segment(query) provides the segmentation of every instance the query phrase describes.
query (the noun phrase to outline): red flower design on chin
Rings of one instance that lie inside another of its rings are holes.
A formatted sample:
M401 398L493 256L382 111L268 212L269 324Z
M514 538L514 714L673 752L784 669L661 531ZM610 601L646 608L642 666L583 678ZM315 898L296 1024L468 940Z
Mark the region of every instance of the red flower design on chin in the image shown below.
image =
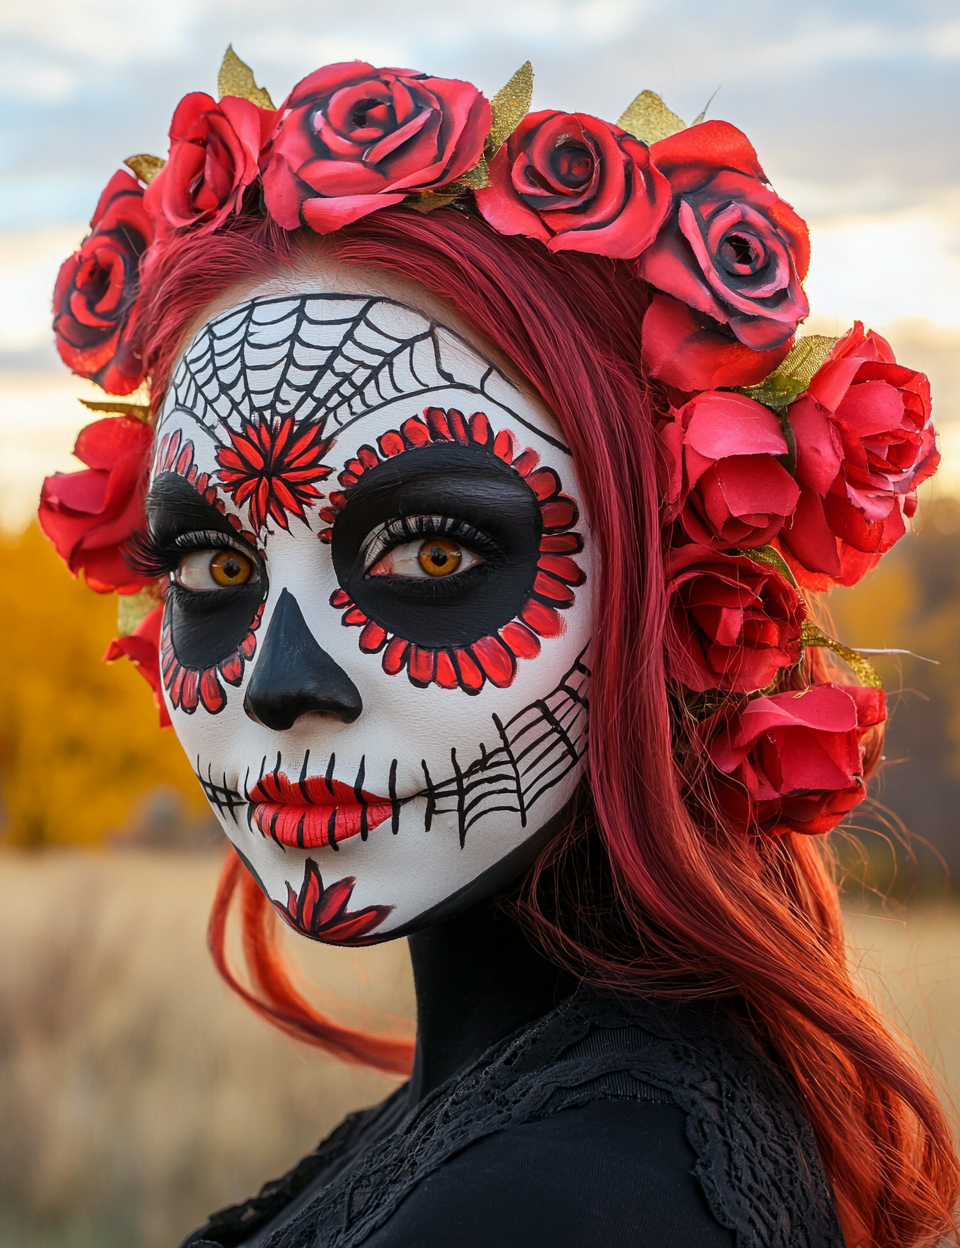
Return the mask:
M286 905L274 900L273 905L281 916L294 930L313 939L333 944L366 945L377 942L368 935L392 912L393 906L371 906L353 913L347 909L356 881L355 877L346 877L325 888L317 863L309 857L305 863L304 877L298 894L288 882Z
M499 688L509 687L515 678L518 658L532 659L540 652L540 639L560 636L566 627L559 611L570 607L575 599L573 589L585 583L585 574L571 557L583 549L582 536L570 531L579 519L576 503L561 491L560 481L554 469L539 466L539 456L531 449L519 451L516 437L507 429L494 433L484 412L466 418L456 409L426 408L423 418L412 418L378 438L379 452L371 446L362 446L337 479L346 488L356 483L361 475L387 459L427 445L450 442L482 447L512 467L525 481L538 500L543 526L534 588L518 616L493 633L464 646L423 647L394 634L367 616L341 588L333 592L330 605L344 611L343 624L362 628L359 644L364 653L382 653L382 668L390 676L406 669L411 683L420 688L432 684L477 695L487 681ZM319 515L331 524L345 503L345 494L334 491ZM331 541L332 528L317 534L321 541Z
M332 470L321 463L333 439L324 439L319 422L307 420L297 421L292 417L266 417L258 413L252 419L242 418L240 431L229 430L230 445L218 448L219 479L238 507L247 504L251 525L256 532L264 528L269 518L285 530L289 529L288 514L305 521L305 509L323 497L313 483L326 479Z

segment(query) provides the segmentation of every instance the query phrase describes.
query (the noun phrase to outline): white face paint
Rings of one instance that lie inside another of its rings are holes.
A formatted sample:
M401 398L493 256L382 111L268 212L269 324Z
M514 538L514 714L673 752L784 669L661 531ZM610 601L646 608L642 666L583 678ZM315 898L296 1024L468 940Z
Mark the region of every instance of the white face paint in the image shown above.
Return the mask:
M458 335L381 295L290 293L256 298L215 317L196 334L175 375L159 423L150 502L152 568L170 572L161 657L166 699L176 732L225 831L280 912L298 932L328 943L363 944L393 937L487 895L524 870L577 785L586 751L586 651L591 635L591 547L570 456L552 420Z

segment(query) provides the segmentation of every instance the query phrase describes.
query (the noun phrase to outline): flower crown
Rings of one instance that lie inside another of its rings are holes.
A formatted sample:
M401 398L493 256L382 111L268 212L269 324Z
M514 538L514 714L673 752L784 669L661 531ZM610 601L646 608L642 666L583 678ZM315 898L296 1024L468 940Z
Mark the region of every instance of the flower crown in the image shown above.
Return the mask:
M582 113L529 112L533 75L527 62L490 102L472 84L356 62L324 66L300 81L278 109L230 48L219 73L219 102L202 92L187 94L173 114L168 158L135 155L111 178L98 203L87 238L60 271L54 294L54 330L62 360L115 396L132 395L146 380L139 340L141 271L172 236L220 231L240 212L265 214L283 228L329 233L382 208L401 203L425 213L447 205L472 206L499 234L527 236L550 251L579 251L626 261L651 294L642 327L642 366L665 396L657 430L665 468L662 489L668 604L666 666L714 769L711 787L733 824L763 833L826 832L864 797L864 748L886 714L880 680L867 659L825 635L809 618L809 592L857 582L902 535L916 508L916 487L938 467L927 379L897 363L887 342L858 323L841 339L794 335L809 310L802 284L809 262L808 228L769 186L751 144L735 126L698 117L688 128L652 91L642 91L614 125ZM143 502L153 437L147 403L84 401L108 415L81 431L75 451L88 470L46 479L39 520L74 575L82 568L91 589L120 594L120 633L105 657L130 657L153 686L164 719L157 651L163 608L159 589L129 570L123 547L144 523ZM826 646L847 662L861 684L810 683L802 661L809 646Z

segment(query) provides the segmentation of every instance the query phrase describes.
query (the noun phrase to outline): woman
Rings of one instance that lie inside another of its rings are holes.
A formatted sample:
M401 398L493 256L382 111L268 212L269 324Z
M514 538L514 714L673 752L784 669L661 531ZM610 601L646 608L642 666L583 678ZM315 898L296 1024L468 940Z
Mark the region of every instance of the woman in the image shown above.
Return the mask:
M194 93L175 111L169 160L135 156L107 187L84 245L63 267L54 298L58 341L65 362L119 396L150 380L149 403L110 404L77 444L88 471L46 481L40 519L70 566L100 592L118 591L127 626L108 656L128 655L151 682L233 847L210 924L218 968L252 1006L291 1033L346 1058L413 1075L385 1104L352 1116L290 1174L190 1237L190 1245L868 1245L930 1245L952 1229L958 1162L928 1077L850 981L829 858L818 839L860 801L883 739L884 699L873 668L814 624L817 591L857 581L902 534L937 460L926 381L858 325L840 340L797 338L809 246L804 222L769 188L746 137L724 122L685 125L646 91L614 126L582 114L529 113L529 65L490 104L470 84L353 63L316 70L277 109L229 51L218 101ZM352 1031L316 1014L291 985L271 941L273 912L310 939L352 946L408 936L418 997L417 1045ZM250 987L235 978L223 953L227 911L239 886Z

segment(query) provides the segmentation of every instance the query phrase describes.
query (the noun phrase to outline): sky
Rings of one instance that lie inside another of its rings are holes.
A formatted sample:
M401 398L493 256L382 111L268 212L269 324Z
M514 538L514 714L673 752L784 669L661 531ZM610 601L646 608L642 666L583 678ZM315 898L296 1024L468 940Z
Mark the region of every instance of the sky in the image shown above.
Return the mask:
M812 308L811 330L840 333L857 317L888 331L904 362L932 372L946 460L942 486L960 492L960 12L955 0L741 0L733 10L712 0L368 0L363 5L336 0L0 0L0 454L0 525L22 524L43 473L72 466L68 450L84 415L74 397L90 390L59 365L51 344L48 300L57 268L81 237L100 190L125 156L139 152L166 153L166 128L177 101L191 89L213 92L224 48L230 42L278 103L303 75L328 62L357 58L471 80L491 96L527 58L535 65L534 106L585 111L614 121L640 89L654 89L687 121L709 104L708 116L728 120L747 132L773 185L810 224L814 254L807 286Z

